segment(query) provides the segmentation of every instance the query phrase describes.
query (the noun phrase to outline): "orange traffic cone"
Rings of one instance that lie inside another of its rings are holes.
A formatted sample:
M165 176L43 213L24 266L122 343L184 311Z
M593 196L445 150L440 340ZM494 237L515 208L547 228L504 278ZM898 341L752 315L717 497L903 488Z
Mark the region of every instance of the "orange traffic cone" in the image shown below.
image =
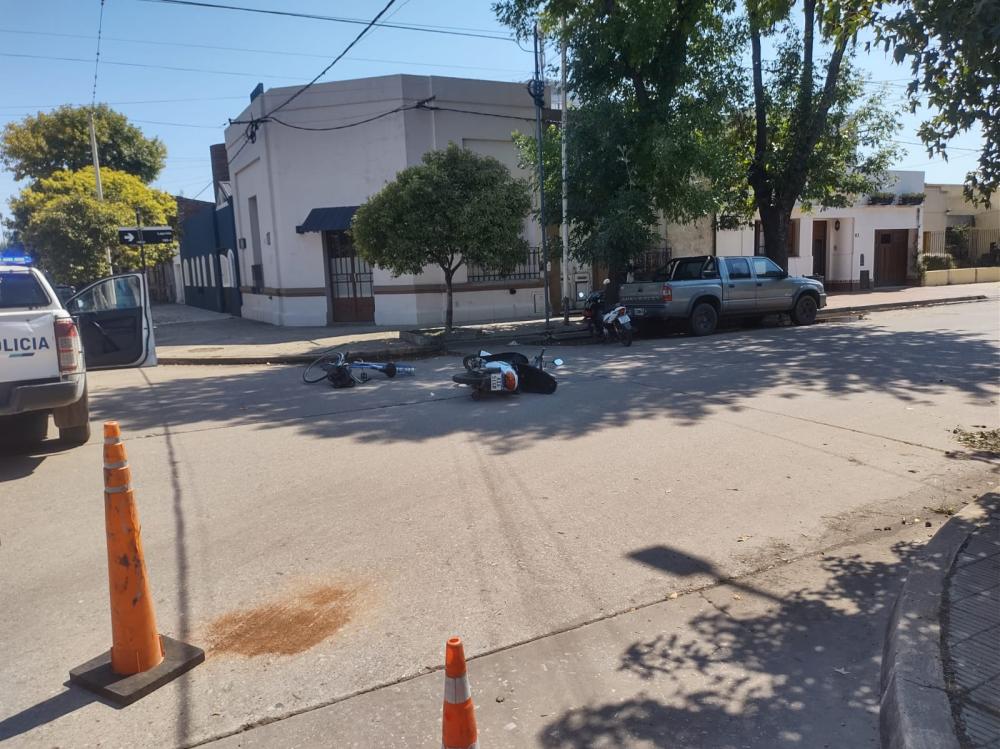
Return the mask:
M111 666L114 673L125 676L145 671L162 663L163 657L149 585L141 537L141 530L131 483L131 474L124 445L121 441L118 422L107 422L104 426L105 443L104 450L105 510L112 632Z
M120 704L129 704L203 661L205 653L198 648L159 635L150 591L139 522L125 447L120 438L120 428L116 421L104 423L104 467L106 536L112 629L112 647L109 653L94 659L70 672L70 681L91 689Z
M443 709L443 749L478 749L478 737L473 704L467 674L463 645L459 636L447 640L445 664L445 689Z

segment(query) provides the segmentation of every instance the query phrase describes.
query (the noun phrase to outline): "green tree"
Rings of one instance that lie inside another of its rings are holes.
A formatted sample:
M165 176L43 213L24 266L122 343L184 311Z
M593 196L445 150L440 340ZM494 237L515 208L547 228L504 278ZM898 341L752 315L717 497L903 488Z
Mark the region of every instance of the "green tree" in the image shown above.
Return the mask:
M849 205L858 195L876 190L884 182L887 169L900 152L891 140L898 128L898 111L884 105L885 93L865 94L866 80L854 66L848 53L853 43L847 30L833 37L834 48L821 81L816 77L814 25L818 24L812 0L804 2L806 33L800 34L790 21L767 31L784 37L776 50L776 59L766 66L761 58L761 41L766 27L760 18L750 20L753 62L754 117L738 116L733 121L753 200L734 207L734 214L747 207L759 212L767 255L784 268L788 267L788 241L792 210L798 201L806 210L816 204L829 207ZM856 31L856 25L847 22L842 28Z
M567 147L570 184L569 208L575 254L581 259L608 264L613 279L626 264L647 251L655 240L658 218L683 222L718 210L721 196L741 177L725 154L733 145L727 126L734 103L740 102L743 83L736 54L743 38L740 27L731 20L729 0L608 0L598 3L581 0L506 0L493 4L499 19L523 37L530 34L536 17L550 31L565 38L571 50L569 82L580 107L570 110ZM534 165L538 158L529 151L533 139L520 138L519 145L525 165Z
M579 260L607 267L616 288L627 265L642 256L654 245L656 238L657 209L655 196L648 180L642 180L635 165L651 157L639 153L643 146L636 119L628 117L621 105L605 102L599 105L587 105L571 112L572 122L567 135L568 181L568 217L571 226L570 241L572 254ZM545 162L547 215L552 215L553 223L561 221L561 131L553 125L543 135L543 157ZM520 165L533 175L533 187L537 190L537 147L535 138L517 133L513 136L518 152ZM549 205L556 207L549 214Z
M16 180L27 179L38 180L60 170L76 171L92 163L88 119L88 115L93 111L101 167L133 174L146 183L152 182L165 166L166 148L158 138L146 138L138 127L132 125L124 115L102 104L94 108L64 105L48 113L41 112L17 122L8 123L0 136L0 162L13 173Z
M102 170L104 202L96 201L93 167L73 171L58 171L50 177L41 179L11 200L12 219L10 223L21 239L36 255L41 266L52 273L59 282L77 284L88 282L111 272L106 257L110 249L114 267L135 269L141 267L141 255L139 247L119 245L117 227L134 225L138 207L144 225L164 225L176 219L176 200L167 193L150 188L135 176L113 170ZM168 259L176 252L176 244L147 245L146 258L149 265Z
M752 59L753 133L747 174L755 208L759 213L768 256L784 268L788 266L788 238L792 210L800 198L806 205L815 200L827 205L844 204L851 194L874 189L884 176L884 170L895 153L886 140L894 131L893 118L872 99L855 111L854 104L861 95L863 82L851 66L859 32L873 23L873 0L840 0L822 5L812 0L793 5L786 0L747 0L746 7ZM761 40L770 37L784 38L766 84ZM791 14L801 10L801 37ZM830 56L819 60L819 47L826 47Z
M422 164L406 168L357 210L352 225L352 234L360 255L370 262L399 275L420 273L426 265L436 265L443 270L447 292L446 329L449 333L453 326L453 276L463 263L472 263L500 271L508 271L526 256L527 245L521 234L531 203L527 185L513 177L500 161L450 144L447 149L425 153Z
M887 50L891 48L896 62L910 61L912 78L908 89L912 110L924 104L922 97L926 96L926 105L935 113L922 124L918 132L930 154L937 153L947 156L947 141L979 124L986 141L979 158L978 169L967 174L965 192L969 199L990 201L990 196L1000 188L1000 79L1000 0L890 0L881 7L877 36Z

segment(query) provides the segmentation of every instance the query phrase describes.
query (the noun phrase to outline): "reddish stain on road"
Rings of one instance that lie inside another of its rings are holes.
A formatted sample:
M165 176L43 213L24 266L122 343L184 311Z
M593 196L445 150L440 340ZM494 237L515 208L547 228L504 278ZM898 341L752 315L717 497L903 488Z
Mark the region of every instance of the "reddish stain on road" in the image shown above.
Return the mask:
M220 616L209 625L208 636L211 654L231 653L246 656L275 655L292 655L308 650L339 631L351 618L356 590L334 585L314 585L299 590L285 598L260 605L255 608L233 612Z

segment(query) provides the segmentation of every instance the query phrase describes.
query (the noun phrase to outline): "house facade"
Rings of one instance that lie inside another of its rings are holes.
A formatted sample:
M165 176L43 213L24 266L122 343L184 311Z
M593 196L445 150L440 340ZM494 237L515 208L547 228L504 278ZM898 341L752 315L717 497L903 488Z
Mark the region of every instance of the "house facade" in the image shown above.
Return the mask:
M429 76L393 75L381 77L316 84L259 126L248 141L246 123L275 109L299 89L295 87L256 90L250 104L225 131L241 268L243 316L280 325L323 325L347 322L372 322L382 325L438 325L444 320L445 301L443 271L428 265L420 274L395 277L386 269L371 266L358 256L348 232L355 209L405 168L419 163L426 152L452 143L498 159L519 177L512 131L534 132L534 105L523 84ZM511 274L499 275L485 268L462 266L454 279L454 313L456 322L510 319L542 313L545 301L537 248ZM523 235L533 249L541 243L538 225L526 217ZM559 268L554 270L549 297L558 298Z
M917 171L891 171L884 192L874 196L863 196L851 206L840 208L815 207L807 212L797 205L793 211L789 237L789 273L821 277L829 291L848 291L919 283L920 274L918 260L922 247L922 229L926 210L923 203L924 173ZM766 255L764 236L758 221L751 225L733 230L713 231L711 219L702 219L689 225L668 225L664 233L667 248L671 257L705 254L732 255Z

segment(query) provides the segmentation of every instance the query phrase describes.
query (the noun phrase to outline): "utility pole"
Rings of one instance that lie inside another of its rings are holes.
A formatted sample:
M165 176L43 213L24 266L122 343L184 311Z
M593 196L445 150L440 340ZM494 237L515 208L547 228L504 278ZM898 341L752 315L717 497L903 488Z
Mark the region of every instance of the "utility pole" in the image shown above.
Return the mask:
M103 202L103 192L100 169L100 165L97 145L96 132L92 107L88 116L89 126L90 142L95 173L96 187L96 195L99 202ZM113 272L110 246L106 250L106 258L109 268L109 272Z
M140 209L136 206L135 211L137 227L138 240L138 244L140 248L142 271L145 280L147 271L146 262L145 243L143 235L143 229Z
M541 255L543 266L543 273L546 331L548 335L551 315L549 292L549 261L547 249L544 189L544 164L542 112L544 105L545 84L541 77L540 39L541 29L536 21L534 39L534 54L535 58L534 77L528 89L535 103L536 137L537 141L539 198L539 217L541 232Z
M561 236L562 240L563 315L563 325L569 325L569 311L571 296L571 287L569 273L569 233L568 210L568 174L567 153L568 115L567 78L567 47L565 37L565 23L563 23L560 50L560 60L561 80L560 86L561 108L561 174L562 208Z

